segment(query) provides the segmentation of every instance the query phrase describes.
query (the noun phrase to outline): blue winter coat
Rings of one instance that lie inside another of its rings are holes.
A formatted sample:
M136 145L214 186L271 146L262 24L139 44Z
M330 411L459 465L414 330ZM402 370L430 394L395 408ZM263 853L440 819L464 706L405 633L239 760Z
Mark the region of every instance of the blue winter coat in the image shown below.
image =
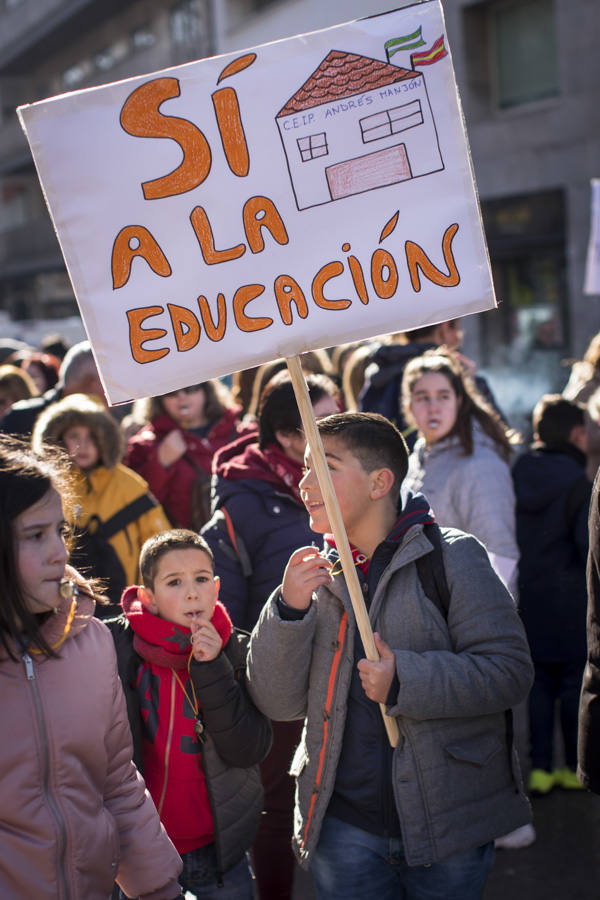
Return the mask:
M215 572L221 579L220 598L226 607L235 626L250 631L255 624L262 608L272 592L282 581L284 570L291 555L299 547L314 544L322 549L322 537L309 529L309 518L304 506L281 487L255 477L232 481L221 477L217 462L217 474L213 476L212 495L212 517L200 532L210 546L215 558ZM226 507L234 528L237 551L233 546L221 508ZM226 457L228 447L219 452L219 461ZM245 576L242 557L249 571Z

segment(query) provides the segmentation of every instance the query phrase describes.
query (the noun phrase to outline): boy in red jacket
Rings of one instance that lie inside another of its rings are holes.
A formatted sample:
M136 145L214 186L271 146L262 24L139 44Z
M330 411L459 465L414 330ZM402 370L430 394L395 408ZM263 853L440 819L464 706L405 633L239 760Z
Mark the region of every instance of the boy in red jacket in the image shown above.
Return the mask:
M124 616L112 623L126 696L135 752L165 828L182 857L184 868L180 878L183 888L201 898L219 897L223 900L252 900L252 879L245 853L252 844L263 804L258 765L270 747L270 723L254 706L246 691L244 674L248 636L234 629L225 607L218 601L219 579L214 574L212 553L203 538L193 532L179 529L161 533L145 542L139 557L143 586L127 588L122 597Z

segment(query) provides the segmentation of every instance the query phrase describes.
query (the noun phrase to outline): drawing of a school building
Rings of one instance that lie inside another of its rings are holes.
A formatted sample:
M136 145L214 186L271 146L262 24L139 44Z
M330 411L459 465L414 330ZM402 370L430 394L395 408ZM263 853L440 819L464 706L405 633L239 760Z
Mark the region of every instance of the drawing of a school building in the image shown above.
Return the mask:
M444 168L423 74L361 55L332 50L308 79L288 101L276 116L298 209L303 209L438 171Z

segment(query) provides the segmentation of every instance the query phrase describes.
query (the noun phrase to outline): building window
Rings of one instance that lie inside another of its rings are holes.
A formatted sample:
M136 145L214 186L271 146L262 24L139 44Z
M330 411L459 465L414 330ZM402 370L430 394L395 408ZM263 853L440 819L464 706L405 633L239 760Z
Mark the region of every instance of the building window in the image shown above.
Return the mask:
M211 48L211 41L210 12L206 0L182 0L171 7L170 15L170 26L172 43L180 47L188 47L194 50L197 57L209 55Z
M131 41L134 51L143 50L153 46L156 42L156 35L149 27L142 27L138 28L131 33Z
M94 68L91 60L87 59L81 61L65 70L62 75L62 86L68 90L73 90L81 86L86 80L90 79Z
M303 137L297 139L297 143L302 161L305 162L315 158L328 155L328 147L325 132Z
M129 43L126 37L116 41L100 50L95 56L94 61L97 69L101 71L107 71L129 56Z
M360 125L363 143L385 138L404 131L423 123L422 109L419 99L411 102L364 118L360 120Z
M554 0L515 0L499 4L493 4L489 9L493 56L495 63L495 80L497 105L501 108L507 108L557 95L559 91L558 64L554 11Z
M566 229L565 197L562 189L482 201L482 211L498 307L479 316L481 364L491 379L492 387L500 406L516 428L526 431L533 406L544 392L561 391L566 379L561 362L568 352Z

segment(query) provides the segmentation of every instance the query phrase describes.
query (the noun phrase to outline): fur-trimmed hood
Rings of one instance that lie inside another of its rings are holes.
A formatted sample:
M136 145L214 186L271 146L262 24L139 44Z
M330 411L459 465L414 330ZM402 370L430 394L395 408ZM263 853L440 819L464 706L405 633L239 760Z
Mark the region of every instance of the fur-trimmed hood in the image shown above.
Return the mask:
M122 459L122 440L119 426L102 403L87 395L81 394L71 394L52 404L41 413L36 422L33 432L32 442L34 450L40 452L44 443L60 444L65 431L73 426L83 425L88 427L99 449L101 464L110 469L114 468Z

